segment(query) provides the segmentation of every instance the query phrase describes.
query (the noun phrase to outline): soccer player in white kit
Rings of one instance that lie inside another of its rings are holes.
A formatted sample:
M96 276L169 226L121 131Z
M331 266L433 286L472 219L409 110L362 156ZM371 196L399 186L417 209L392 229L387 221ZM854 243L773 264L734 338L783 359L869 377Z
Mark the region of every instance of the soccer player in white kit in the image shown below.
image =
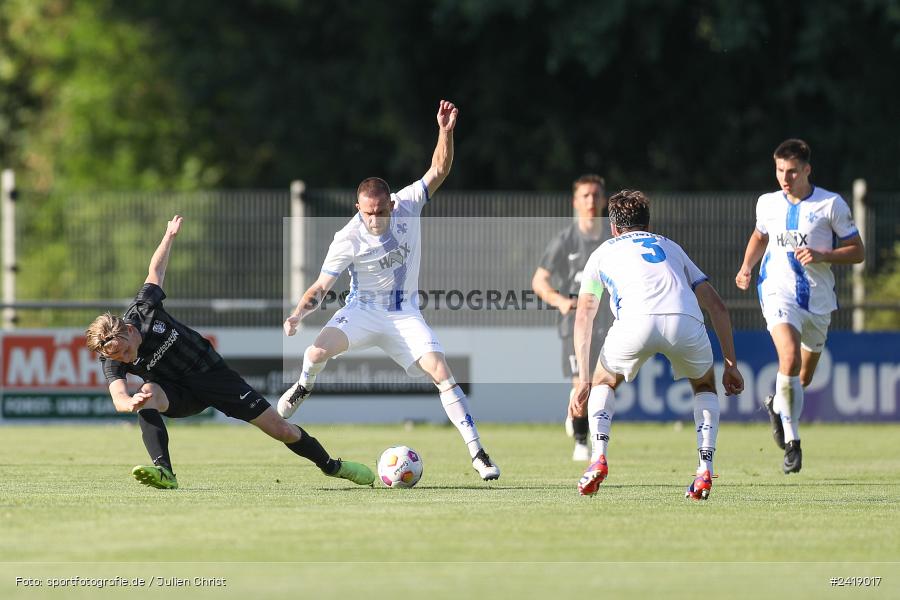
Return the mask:
M615 407L615 389L624 381L633 381L644 362L658 352L664 354L670 361L675 379L688 378L695 396L694 411L699 459L695 477L685 495L694 500L706 500L710 492L714 473L713 465L720 411L714 375L712 349L705 327L701 307L708 312L720 344L725 364L722 382L727 394L739 394L743 388L743 379L737 368L730 317L724 303L706 277L677 243L648 231L650 217L649 202L641 191L623 190L609 199L610 228L614 238L605 242L591 255L584 270L576 312L575 349L579 364L579 384L570 409L576 415L587 413L593 441L591 464L577 485L581 495L594 495L608 474L607 450ZM605 339L596 368L591 376L588 371L592 325L605 287L610 292L610 304L615 320Z
M832 312L838 308L830 264L861 263L864 259L864 246L847 204L840 195L813 185L810 181L810 147L801 139L788 139L780 144L774 153L776 177L782 190L761 195L756 204L756 226L748 242L743 262L735 279L738 288L745 290L749 288L753 266L762 259L757 286L762 311L778 355L779 367L775 384L775 394L764 401L772 424L774 440L785 451L783 470L785 474L799 472L802 466L799 425L805 387L811 382L825 342Z
M459 110L450 102L441 100L437 114L439 133L430 168L421 179L393 194L385 181L373 177L362 181L357 190L357 214L334 236L318 279L305 293L284 324L285 334L295 335L299 321L316 307L344 270L350 270L351 288L345 306L336 312L305 352L300 378L280 398L276 409L283 418L289 418L311 393L317 376L329 359L349 350L378 346L411 375L428 374L437 388L444 410L463 438L475 469L484 480L498 480L500 471L483 448L464 393L456 383L444 357L443 348L424 319L417 304L421 238L420 219L422 208L439 188L449 173L453 157L453 133Z

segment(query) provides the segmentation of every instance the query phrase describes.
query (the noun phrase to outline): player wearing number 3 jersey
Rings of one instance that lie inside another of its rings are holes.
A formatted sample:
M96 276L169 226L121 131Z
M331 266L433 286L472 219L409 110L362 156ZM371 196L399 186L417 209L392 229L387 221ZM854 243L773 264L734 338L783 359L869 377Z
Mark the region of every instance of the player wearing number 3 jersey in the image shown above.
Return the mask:
M650 218L649 202L642 192L623 190L609 200L610 226L614 238L601 245L590 257L584 271L577 307L574 337L579 366L579 387L573 400L572 413L578 415L587 413L594 443L591 463L577 487L582 495L594 494L608 473L606 455L612 419L615 411L615 389L623 381L632 381L643 363L658 352L670 359L675 379L688 378L695 395L694 413L699 459L695 478L685 495L695 500L706 499L710 490L720 409L714 377L712 352L701 309L707 309L720 343L725 364L723 383L726 393L735 394L743 390L743 380L737 368L730 319L725 306L705 275L691 260L677 243L648 231ZM591 376L587 367L590 355L591 329L605 287L610 295L610 307L615 319L600 351L598 365Z

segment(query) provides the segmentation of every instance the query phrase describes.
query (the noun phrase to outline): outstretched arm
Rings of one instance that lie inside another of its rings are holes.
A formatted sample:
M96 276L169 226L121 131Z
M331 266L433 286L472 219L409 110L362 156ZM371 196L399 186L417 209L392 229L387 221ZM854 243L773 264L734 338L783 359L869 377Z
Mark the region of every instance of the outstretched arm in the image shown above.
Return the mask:
M337 278L326 273L320 273L319 277L308 289L303 295L289 317L285 321L283 325L286 336L292 336L296 333L298 325L304 317L314 310L321 303L323 298L335 283Z
M731 395L740 393L743 389L743 379L737 367L732 327L728 310L715 289L712 285L705 281L696 286L694 291L700 305L709 315L721 349L724 361L723 385L727 394Z
M454 150L453 131L457 123L458 110L452 102L441 100L438 107L437 120L439 131L438 140L433 154L431 167L426 173L423 178L428 190L429 197L433 196L449 174L453 160Z
M148 273L145 283L151 283L156 285L162 287L166 269L172 244L180 229L183 220L181 216L176 215L168 222L166 231L159 245L153 255L150 262Z

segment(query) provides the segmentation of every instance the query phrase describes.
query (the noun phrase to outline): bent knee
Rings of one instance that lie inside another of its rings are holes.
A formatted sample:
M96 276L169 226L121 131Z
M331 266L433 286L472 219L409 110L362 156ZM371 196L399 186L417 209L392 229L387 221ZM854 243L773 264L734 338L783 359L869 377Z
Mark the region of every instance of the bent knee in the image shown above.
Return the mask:
M145 382L140 387L139 391L143 393L149 393L154 395L158 395L162 392L162 388L156 383L150 382Z
M710 393L717 394L717 391L715 381L715 372L711 367L704 375L697 379L689 380L694 394L705 393Z
M316 345L310 345L305 352L305 357L313 363L319 363L329 359L335 354L326 349Z

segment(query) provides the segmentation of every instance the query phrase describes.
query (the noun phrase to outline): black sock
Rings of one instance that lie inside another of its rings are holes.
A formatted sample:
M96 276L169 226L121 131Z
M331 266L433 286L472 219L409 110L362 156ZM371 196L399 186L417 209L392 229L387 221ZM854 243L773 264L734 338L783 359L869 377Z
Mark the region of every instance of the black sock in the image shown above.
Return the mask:
M573 428L575 441L580 444L587 444L587 440L589 429L588 417L577 417L573 419Z
M142 433L143 442L155 466L162 466L172 471L171 461L168 449L169 440L166 428L161 415L156 409L143 409L138 412L139 423Z
M327 474L332 475L340 468L340 461L331 459L328 453L317 439L308 434L305 430L298 426L301 436L300 440L289 444L285 444L288 448L296 454L309 460Z

